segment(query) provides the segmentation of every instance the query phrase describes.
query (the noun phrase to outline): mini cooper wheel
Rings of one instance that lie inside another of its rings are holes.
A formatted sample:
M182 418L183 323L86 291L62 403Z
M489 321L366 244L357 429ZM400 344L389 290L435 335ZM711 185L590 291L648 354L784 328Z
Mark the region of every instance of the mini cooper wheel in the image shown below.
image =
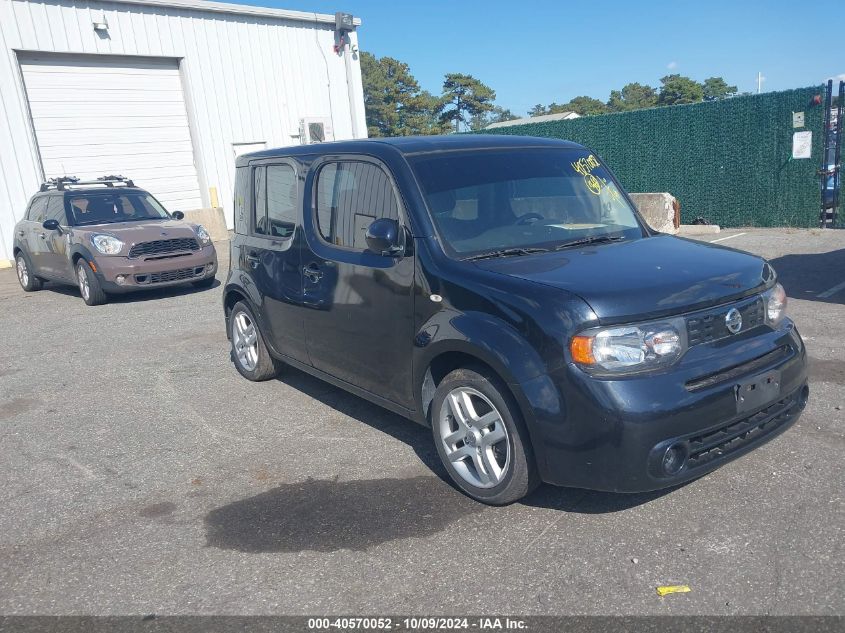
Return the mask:
M242 302L237 302L229 315L229 324L232 360L240 374L252 381L264 381L277 376L277 366L267 349L264 339L257 322L249 308Z
M539 483L529 438L515 402L507 390L495 376L470 369L458 369L447 375L438 386L431 405L431 420L434 439L439 456L454 483L468 495L484 503L498 505L510 504L530 493Z
M19 252L15 258L16 271L19 282L24 291L29 292L40 290L43 285L42 279L34 276L28 259L23 252Z
M98 278L86 260L81 258L77 261L76 270L77 281L81 296L84 302L89 306L94 306L106 303L107 299L107 295L102 289L101 285Z

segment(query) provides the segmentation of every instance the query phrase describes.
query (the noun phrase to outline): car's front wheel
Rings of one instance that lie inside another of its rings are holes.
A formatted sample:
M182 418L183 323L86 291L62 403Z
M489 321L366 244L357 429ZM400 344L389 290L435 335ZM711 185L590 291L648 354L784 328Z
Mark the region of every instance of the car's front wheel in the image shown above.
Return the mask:
M16 271L19 282L24 291L29 292L40 290L43 285L42 280L34 275L28 259L23 252L19 252L15 258Z
M80 258L77 263L76 269L78 285L82 299L87 305L92 306L100 305L106 303L108 298L106 294L103 290L98 278L91 268L88 262L84 259Z
M233 307L229 317L229 330L231 345L231 356L236 368L242 376L252 381L264 381L277 376L277 364L270 355L257 322L248 306L242 302L238 302Z
M434 439L439 456L455 484L468 495L484 503L498 505L510 504L530 493L540 483L529 437L514 399L500 380L486 371L463 368L450 372L438 385L431 406L431 420Z

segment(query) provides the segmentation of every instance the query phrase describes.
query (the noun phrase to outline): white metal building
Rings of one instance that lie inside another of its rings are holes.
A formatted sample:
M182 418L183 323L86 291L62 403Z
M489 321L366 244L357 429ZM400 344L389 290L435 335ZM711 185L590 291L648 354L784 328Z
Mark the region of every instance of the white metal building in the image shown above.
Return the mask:
M335 16L195 0L0 0L0 262L11 259L13 225L23 215L27 201L44 179L62 175L93 177L115 174L126 175L158 197L171 210L187 210L221 204L231 228L235 155L259 149L324 140L366 137L366 130L356 32L339 39Z

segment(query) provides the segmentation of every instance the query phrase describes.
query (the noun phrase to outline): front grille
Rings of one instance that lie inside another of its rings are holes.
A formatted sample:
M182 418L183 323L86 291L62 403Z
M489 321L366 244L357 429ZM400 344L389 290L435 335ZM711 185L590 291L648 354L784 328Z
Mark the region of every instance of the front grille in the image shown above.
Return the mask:
M130 249L128 258L158 258L162 256L167 256L173 253L178 253L188 251L195 251L199 250L199 245L196 239L192 238L177 238L173 239L158 240L136 244Z
M734 335L728 329L725 321L727 313L733 308L737 309L742 317L742 326L740 332L744 332L764 323L764 310L762 298L758 296L751 299L723 306L687 317L686 322L689 346L712 342Z
M800 388L799 390L749 417L694 437L689 438L689 453L687 468L692 470L703 466L737 451L790 422L802 407L802 400L806 399Z
M200 267L187 268L175 270L143 274L136 274L135 279L136 283L145 285L170 282L176 281L187 280L197 277L203 274L205 270L205 266L198 266Z

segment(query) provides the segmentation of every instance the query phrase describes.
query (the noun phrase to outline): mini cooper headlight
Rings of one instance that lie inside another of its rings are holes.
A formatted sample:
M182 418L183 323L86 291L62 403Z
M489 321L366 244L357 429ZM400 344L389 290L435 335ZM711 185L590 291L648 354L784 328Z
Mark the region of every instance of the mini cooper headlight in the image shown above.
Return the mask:
M201 245L205 246L211 243L210 235L205 228L201 225L196 225L196 233Z
M110 255L118 254L122 250L124 243L120 240L112 235L100 234L96 234L91 236L91 241L96 250L103 254Z
M766 310L766 321L769 325L776 326L782 321L786 314L787 302L787 296L785 291L781 284L778 283L770 289L762 294Z
M687 342L685 322L681 317L665 320L636 324L603 328L593 328L573 337L570 343L570 351L574 362L591 373L624 374L654 370L671 365L683 355L687 348Z

